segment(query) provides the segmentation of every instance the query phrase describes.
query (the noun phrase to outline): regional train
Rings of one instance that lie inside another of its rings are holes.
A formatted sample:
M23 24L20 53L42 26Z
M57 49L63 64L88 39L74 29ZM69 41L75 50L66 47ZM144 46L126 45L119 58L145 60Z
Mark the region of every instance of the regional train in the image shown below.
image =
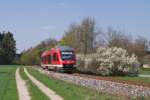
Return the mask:
M72 72L76 70L75 63L76 65L76 60L75 51L74 49L66 46L57 46L57 47L50 49L52 50L45 51L42 53L41 58L41 65L43 69L47 69L52 70L63 72Z

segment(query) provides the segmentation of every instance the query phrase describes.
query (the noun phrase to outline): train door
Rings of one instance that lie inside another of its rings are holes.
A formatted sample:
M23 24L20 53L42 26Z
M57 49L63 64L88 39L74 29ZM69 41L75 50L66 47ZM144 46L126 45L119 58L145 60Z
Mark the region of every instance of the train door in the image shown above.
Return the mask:
M58 56L56 52L54 52L52 57L53 61L53 64L57 65L58 63Z
M48 64L51 64L51 55L48 55Z

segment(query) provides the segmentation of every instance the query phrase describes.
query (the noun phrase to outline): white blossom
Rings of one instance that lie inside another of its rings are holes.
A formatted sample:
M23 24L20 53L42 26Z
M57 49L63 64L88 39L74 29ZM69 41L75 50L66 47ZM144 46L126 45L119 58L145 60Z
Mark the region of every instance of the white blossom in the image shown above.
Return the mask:
M136 56L133 53L130 57L129 55L125 49L114 47L110 48L106 48L102 47L97 49L96 53L95 53L88 55L85 56L81 54L79 55L77 55L77 60L81 60L85 62L85 65L83 67L87 68L93 66L90 63L95 60L98 66L95 67L93 64L94 67L92 68L96 68L95 71L100 71L98 72L104 71L102 72L109 74L114 72L111 72L115 70L122 71L122 73L127 73L134 70L135 71L137 71L138 67L136 67L139 63Z

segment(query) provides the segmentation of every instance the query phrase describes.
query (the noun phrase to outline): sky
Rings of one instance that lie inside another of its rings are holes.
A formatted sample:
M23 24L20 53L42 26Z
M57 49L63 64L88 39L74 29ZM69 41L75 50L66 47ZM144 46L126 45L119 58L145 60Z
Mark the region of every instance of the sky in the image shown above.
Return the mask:
M0 0L0 31L8 31L12 32L16 41L17 48L17 52L19 53L31 47L36 45L42 41L51 37L59 40L67 30L70 24L75 23L73 22L78 23L86 17L88 16L93 17L96 21L97 27L100 27L105 30L106 28L111 26L115 29L124 31L131 35L132 37L136 37L141 36L146 38L150 40L150 0Z

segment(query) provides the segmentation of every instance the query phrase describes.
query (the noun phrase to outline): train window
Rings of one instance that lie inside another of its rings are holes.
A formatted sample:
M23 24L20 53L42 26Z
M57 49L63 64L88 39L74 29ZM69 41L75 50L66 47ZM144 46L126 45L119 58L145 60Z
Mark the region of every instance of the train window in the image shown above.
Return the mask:
M44 62L44 57L42 57L42 62Z
M45 58L46 60L46 64L48 61L48 56L46 56Z
M44 57L44 62L46 62L46 57Z
M74 60L74 56L72 51L63 51L61 52L62 60Z
M53 59L54 61L58 61L58 58L56 53L53 54Z
M43 57L41 57L41 62L43 62Z
M42 61L45 62L45 57L42 57Z
M44 62L44 57L42 57L42 62Z
M49 55L48 58L48 63L51 64L51 55Z

